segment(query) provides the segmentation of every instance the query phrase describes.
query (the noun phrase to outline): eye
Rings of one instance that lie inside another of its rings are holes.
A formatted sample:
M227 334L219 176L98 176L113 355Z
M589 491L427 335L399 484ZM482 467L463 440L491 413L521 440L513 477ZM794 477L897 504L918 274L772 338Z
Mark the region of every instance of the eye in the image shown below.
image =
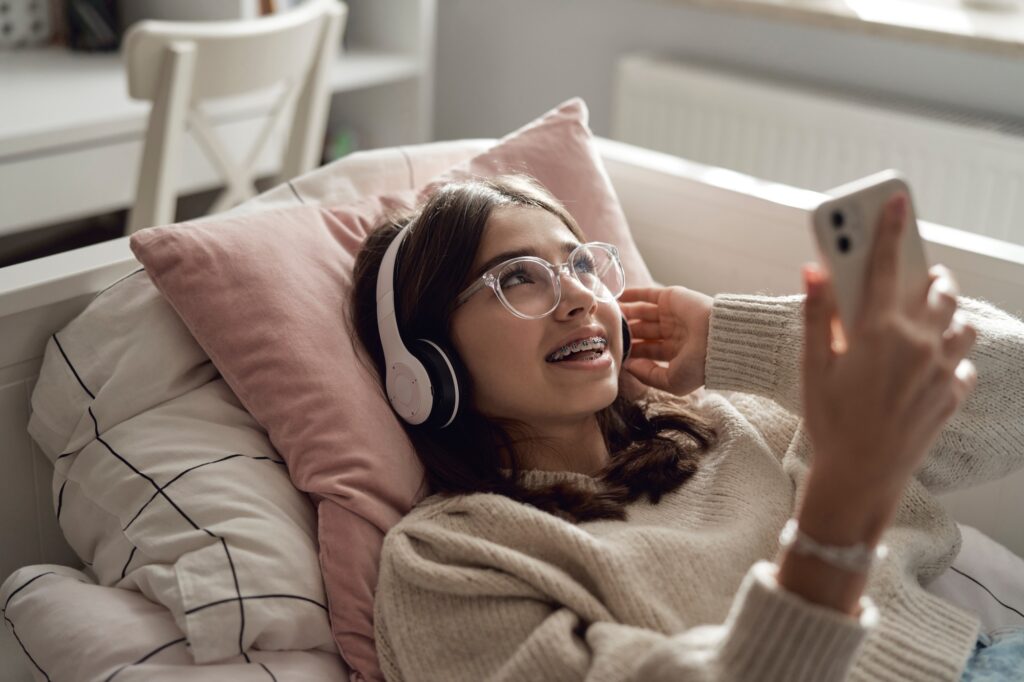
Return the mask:
M574 269L579 273L584 274L592 274L596 269L596 264L594 258L588 253L583 253L574 260L573 265Z
M531 275L522 267L517 267L512 270L502 274L499 281L500 287L504 290L516 287L521 284L531 284L535 281Z

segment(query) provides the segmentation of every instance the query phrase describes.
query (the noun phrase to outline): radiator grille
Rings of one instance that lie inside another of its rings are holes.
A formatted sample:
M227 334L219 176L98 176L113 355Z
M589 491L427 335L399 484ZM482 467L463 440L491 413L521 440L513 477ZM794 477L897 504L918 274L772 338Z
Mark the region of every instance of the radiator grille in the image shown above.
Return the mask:
M1024 242L1024 120L990 116L855 90L824 88L814 84L693 62L676 61L641 55L624 56L618 64L612 136L616 139L781 183L822 191L885 168L897 168L909 178L919 218L1013 242Z

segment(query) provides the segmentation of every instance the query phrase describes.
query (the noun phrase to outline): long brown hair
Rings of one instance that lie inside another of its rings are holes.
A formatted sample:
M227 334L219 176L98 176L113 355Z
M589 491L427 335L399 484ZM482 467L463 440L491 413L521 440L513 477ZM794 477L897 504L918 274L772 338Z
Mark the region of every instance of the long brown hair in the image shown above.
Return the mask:
M433 430L403 424L423 464L432 492L450 494L485 492L508 496L573 522L597 519L625 519L625 504L644 497L657 504L661 496L682 486L697 469L699 456L710 446L716 435L712 427L686 407L688 401L651 390L642 400L632 400L621 395L596 415L610 454L610 462L598 476L597 488L564 482L544 487L526 487L521 481L516 445L520 425L512 421L489 418L475 410L472 383L465 365L454 351L449 332L457 295L468 285L472 266L490 213L499 206L537 207L556 215L580 241L585 241L579 226L565 208L544 189L527 176L515 175L448 183L438 188L413 215L393 216L368 236L355 264L351 312L352 323L383 384L384 358L376 320L376 279L385 250L403 227L413 221L396 261L395 304L398 323L404 339L427 338L446 350L460 383L461 408L448 428Z

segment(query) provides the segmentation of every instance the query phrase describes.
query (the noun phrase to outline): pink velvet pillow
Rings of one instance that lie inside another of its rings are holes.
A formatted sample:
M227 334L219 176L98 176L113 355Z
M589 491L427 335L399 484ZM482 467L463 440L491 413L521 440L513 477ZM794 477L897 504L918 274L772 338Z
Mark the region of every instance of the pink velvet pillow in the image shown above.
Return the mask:
M376 380L357 359L345 314L355 256L363 240L387 209L413 206L441 182L470 175L487 176L516 171L532 174L566 205L590 239L614 242L620 249L630 286L652 281L631 237L625 219L587 127L587 111L582 99L573 99L505 138L495 146L417 191L403 190L332 208L304 206L142 230L132 237L130 247L250 413L266 428L274 445L286 461L293 482L318 502L320 555L330 607L332 628L342 654L358 678L382 679L373 644L373 595L383 534L426 493L422 469Z

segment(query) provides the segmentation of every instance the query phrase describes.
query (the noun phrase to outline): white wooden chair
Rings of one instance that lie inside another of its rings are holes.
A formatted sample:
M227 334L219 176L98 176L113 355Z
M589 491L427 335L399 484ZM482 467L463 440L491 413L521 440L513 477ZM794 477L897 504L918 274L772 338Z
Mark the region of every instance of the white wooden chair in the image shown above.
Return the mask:
M187 126L227 184L210 211L219 212L255 195L254 167L280 118L292 117L283 123L289 132L278 182L313 169L318 164L328 113L327 71L338 46L348 7L337 0L310 0L292 11L255 20L198 22L142 21L132 26L125 36L123 49L131 98L152 101L135 201L128 221L128 234L141 228L173 222L181 155ZM247 157L240 163L228 154L202 108L204 101L274 89L280 89L269 115Z

